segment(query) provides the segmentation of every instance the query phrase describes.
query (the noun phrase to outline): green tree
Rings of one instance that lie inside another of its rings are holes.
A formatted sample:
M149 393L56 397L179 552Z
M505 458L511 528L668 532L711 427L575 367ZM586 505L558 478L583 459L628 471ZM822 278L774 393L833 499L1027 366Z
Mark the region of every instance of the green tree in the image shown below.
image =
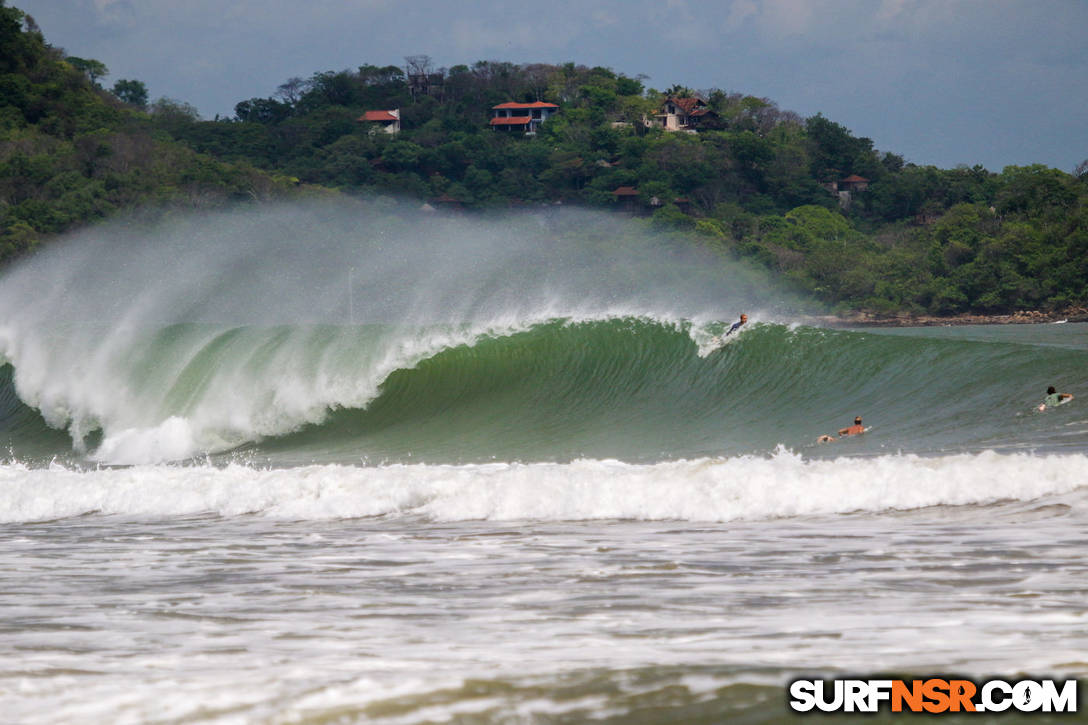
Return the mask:
M1061 213L1072 206L1079 196L1073 185L1073 177L1058 170L1037 164L1023 167L1015 166L1006 167L1001 174L1002 188L998 195L997 209L1002 213L1023 213L1031 215L1038 215L1053 210Z
M93 59L86 59L74 56L68 56L66 60L73 67L86 75L93 85L98 86L97 79L109 75L109 71L106 65L100 61Z
M644 89L641 78L631 78L621 75L616 80L616 85L615 92L621 96L641 96Z
M144 109L148 102L148 91L145 84L139 80L120 79L113 86L112 93L123 102L140 109Z
M8 73L21 71L33 65L44 51L44 44L40 33L23 32L23 27L26 16L20 9L5 6L5 0L0 0L0 72Z
M820 181L830 181L852 174L858 174L872 179L879 175L882 168L872 147L872 141L867 138L855 138L847 128L826 118L821 113L806 120L805 127L812 149L812 175Z
M249 100L240 102L235 105L235 116L239 121L272 125L279 123L292 115L292 108L288 103L269 98L254 98Z

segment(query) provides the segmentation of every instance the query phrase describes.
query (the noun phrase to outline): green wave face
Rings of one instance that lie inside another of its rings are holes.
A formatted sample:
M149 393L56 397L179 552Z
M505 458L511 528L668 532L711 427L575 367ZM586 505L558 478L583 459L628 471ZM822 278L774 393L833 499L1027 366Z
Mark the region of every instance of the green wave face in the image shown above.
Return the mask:
M527 461L614 458L636 462L723 455L762 454L782 445L818 456L984 449L1082 447L1088 440L1084 416L1052 417L1031 414L1031 407L1049 380L1065 379L1088 362L1087 351L1000 342L950 340L757 323L721 347L701 350L696 341L707 336L687 323L670 324L627 318L582 322L552 321L523 332L444 350L409 369L397 369L381 385L379 395L364 409L337 410L321 424L256 447L273 456L308 454L311 460L362 458L374 462L436 462ZM874 428L866 437L816 447L815 438L850 424L856 414Z
M582 458L648 462L708 456L764 455L781 445L814 456L997 449L1083 449L1088 440L1088 423L1073 404L1041 415L1031 408L1048 384L1076 385L1075 376L1088 362L1088 333L1083 325L1063 325L1061 345L1041 339L1044 328L969 330L965 339L937 331L850 331L754 322L721 345L714 341L726 325L623 317L585 320L554 319L507 331L476 331L448 326L406 330L377 326L228 327L178 324L130 341L130 346L108 358L85 390L75 376L67 382L68 414L49 425L40 413L17 398L9 364L1 381L2 429L15 458L83 455L110 464L204 456L288 464L315 462L434 463L567 461ZM848 425L857 414L873 429L866 436L817 446L816 437ZM72 441L55 428L68 428Z

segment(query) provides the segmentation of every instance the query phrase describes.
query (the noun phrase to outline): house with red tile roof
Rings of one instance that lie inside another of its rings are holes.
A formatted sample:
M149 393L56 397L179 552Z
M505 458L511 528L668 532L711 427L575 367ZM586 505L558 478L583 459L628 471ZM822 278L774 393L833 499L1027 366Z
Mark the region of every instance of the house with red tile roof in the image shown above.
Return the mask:
M688 97L682 98L668 97L663 105L661 110L655 117L660 125L667 131L695 131L703 120L716 115L703 100L695 97Z
M637 200L640 195L639 191L635 187L629 186L620 186L611 193L621 209L628 211L634 211L636 208Z
M385 132L391 134L395 134L399 132L401 127L400 122L400 112L398 108L391 110L384 110L366 111L357 121L362 122L380 124L380 128Z
M559 109L557 104L539 102L525 103L510 102L497 105L492 107L492 117L489 124L492 129L510 131L520 131L528 134L535 133L539 126Z
M857 174L853 174L841 180L838 184L838 189L846 191L858 191L856 192L866 191L870 180Z
M833 195L837 196L840 208L844 209L848 209L852 202L852 194L867 191L870 180L857 174L852 174L838 181L832 180L824 182L822 186Z

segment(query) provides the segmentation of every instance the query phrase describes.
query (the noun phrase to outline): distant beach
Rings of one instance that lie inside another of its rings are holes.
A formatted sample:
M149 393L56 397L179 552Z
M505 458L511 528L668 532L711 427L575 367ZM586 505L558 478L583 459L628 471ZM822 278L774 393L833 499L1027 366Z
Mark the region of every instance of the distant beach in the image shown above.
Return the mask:
M966 313L946 316L918 315L903 313L880 315L863 312L853 312L840 315L819 316L810 318L811 323L837 327L876 326L907 327L1014 324L1037 324L1063 322L1088 322L1088 308L1080 307L1073 307L1054 312L1032 311L1020 311L1010 314L993 314Z

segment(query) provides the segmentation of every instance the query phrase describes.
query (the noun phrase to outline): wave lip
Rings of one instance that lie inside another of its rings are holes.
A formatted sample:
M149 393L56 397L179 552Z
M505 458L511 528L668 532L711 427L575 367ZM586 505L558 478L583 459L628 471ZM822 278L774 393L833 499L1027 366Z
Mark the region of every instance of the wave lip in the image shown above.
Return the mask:
M321 520L382 516L407 516L439 521L675 520L706 523L987 504L1005 501L1028 501L1082 491L1088 472L1088 455L1041 455L985 452L932 458L904 455L805 461L797 454L781 448L771 457L683 460L652 464L633 464L612 460L580 460L569 463L505 463L457 465L400 464L372 467L332 465L263 470L238 464L226 466L149 466L81 471L64 468L34 469L13 463L0 467L0 522L24 522L62 519L91 513L152 518L210 514L224 516L257 515L294 520Z

